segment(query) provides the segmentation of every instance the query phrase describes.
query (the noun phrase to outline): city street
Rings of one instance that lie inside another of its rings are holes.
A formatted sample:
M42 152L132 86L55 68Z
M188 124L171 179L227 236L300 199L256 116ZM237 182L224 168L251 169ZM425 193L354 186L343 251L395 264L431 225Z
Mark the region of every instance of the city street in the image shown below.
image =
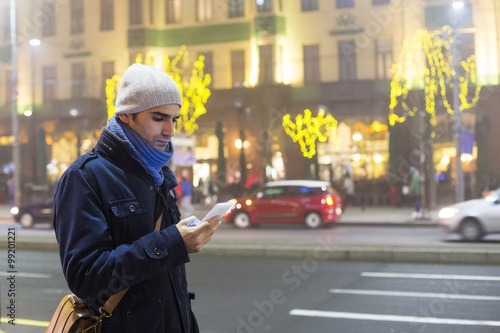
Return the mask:
M222 258L192 255L192 262L187 265L190 290L196 292L198 298L192 303L203 333L239 332L289 332L293 333L314 332L438 332L469 333L498 332L500 325L498 314L500 310L500 278L497 266L371 263L322 261L314 259L302 259ZM6 294L8 286L5 282L7 274L3 267L0 272L2 279L2 324L0 328L3 332L43 332L43 325L49 320L61 297L69 292L63 279L57 252L43 252L19 251L18 256L18 269L16 285L16 326L7 325L5 317Z

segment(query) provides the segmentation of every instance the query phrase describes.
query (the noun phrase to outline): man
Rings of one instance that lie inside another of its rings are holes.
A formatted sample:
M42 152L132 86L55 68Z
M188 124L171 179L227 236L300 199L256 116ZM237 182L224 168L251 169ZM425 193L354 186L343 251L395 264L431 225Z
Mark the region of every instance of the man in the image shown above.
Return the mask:
M342 209L344 213L345 213L347 206L353 204L355 200L355 186L353 181L349 173L350 172L347 172L344 179L343 186L345 193L345 195L342 201Z
M103 320L103 333L114 332L199 332L196 321L191 309L190 301L193 294L188 293L184 263L190 262L188 253L199 252L220 225L219 215L194 227L187 227L191 217L180 221L180 215L176 202L175 186L177 182L171 170L165 166L173 155L172 139L176 120L180 115L182 101L179 89L174 81L164 72L151 66L134 64L125 72L117 95L115 117L110 118L99 139L98 143L92 151L80 157L68 168L59 181L55 196L54 225L59 246L63 270L69 287L77 296L84 298L89 306L98 314L100 308L111 295L129 288L111 316ZM158 220L162 230L154 231Z
M414 201L415 212L412 213L412 217L415 219L419 219L422 217L421 206L421 185L420 174L418 170L418 169L411 165L410 169L411 177L409 189L409 193L412 197Z

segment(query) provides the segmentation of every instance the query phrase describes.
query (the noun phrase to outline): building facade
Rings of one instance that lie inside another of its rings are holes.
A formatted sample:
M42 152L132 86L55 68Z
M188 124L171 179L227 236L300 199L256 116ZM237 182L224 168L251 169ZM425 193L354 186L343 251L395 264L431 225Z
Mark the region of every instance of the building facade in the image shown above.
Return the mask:
M246 184L281 178L299 178L315 174L324 179L341 177L346 170L360 180L380 180L384 182L389 169L389 133L388 118L393 63L398 62L405 41L410 40L418 29L436 30L450 22L450 1L369 0L141 0L18 0L16 21L18 52L18 101L23 183L35 185L53 183L75 157L93 147L106 120L106 80L122 73L140 57L163 69L166 57L174 57L182 46L186 44L191 63L203 54L206 73L211 77L211 95L206 105L207 113L199 118L195 141L182 141L194 150L195 162L179 162L179 166L192 168L194 182L215 175L229 184L241 178L241 163L245 164ZM475 127L477 113L492 127L500 122L496 109L499 67L500 3L496 0L470 0L462 9L458 27L461 55L476 54L477 72L484 96L480 100L467 126ZM0 0L2 34L0 42L0 165L7 167L12 160L12 134L10 112L12 101L9 0ZM303 157L298 145L283 131L282 118L286 113L294 117L307 109L315 116L320 108L333 115L339 124L326 143L318 144L316 164ZM448 168L441 159L453 160L453 142L447 137L437 144L433 157L439 172ZM217 174L218 144L215 128L219 120L224 126L224 149L227 165L224 175ZM495 144L489 144L488 175L500 175L492 166L496 165ZM407 161L414 148L410 142L400 148L401 159ZM485 141L494 143L498 135L491 131ZM398 179L404 179L404 166ZM30 43L35 38L41 43Z

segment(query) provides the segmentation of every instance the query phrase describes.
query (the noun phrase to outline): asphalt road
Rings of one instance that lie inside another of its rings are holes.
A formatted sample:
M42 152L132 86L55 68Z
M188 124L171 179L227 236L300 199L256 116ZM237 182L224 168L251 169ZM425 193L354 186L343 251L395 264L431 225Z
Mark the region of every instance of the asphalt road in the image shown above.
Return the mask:
M192 255L192 262L187 265L190 289L196 292L197 298L193 304L203 333L243 332L247 333L268 332L313 333L330 332L354 333L377 332L439 332L467 333L500 332L500 270L499 266L406 264L322 261L310 259L223 258L196 255ZM43 323L49 320L61 297L69 292L62 276L57 252L18 251L16 259L16 326L6 324L9 285L5 265L0 266L2 324L0 328L3 332L44 332Z

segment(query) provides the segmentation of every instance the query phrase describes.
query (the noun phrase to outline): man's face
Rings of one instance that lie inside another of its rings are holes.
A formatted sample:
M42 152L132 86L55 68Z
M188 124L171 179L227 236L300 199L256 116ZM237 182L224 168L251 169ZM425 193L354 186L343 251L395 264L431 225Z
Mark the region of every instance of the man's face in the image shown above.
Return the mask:
M175 124L180 115L180 107L176 104L172 104L168 105L163 105L152 108L133 115L119 114L120 120L129 126L143 139L152 147L162 151L164 151L174 134Z

